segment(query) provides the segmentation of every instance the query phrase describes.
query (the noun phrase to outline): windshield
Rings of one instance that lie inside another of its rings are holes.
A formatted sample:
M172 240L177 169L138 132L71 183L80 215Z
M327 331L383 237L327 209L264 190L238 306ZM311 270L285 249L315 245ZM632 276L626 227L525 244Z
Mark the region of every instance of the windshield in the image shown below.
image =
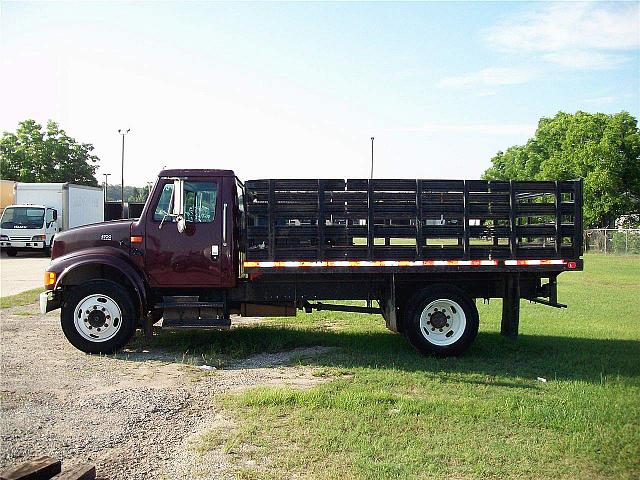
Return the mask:
M19 207L10 207L5 209L0 221L1 223L0 227L9 229L20 228L25 228L30 229L43 227L44 217L45 212L43 208Z

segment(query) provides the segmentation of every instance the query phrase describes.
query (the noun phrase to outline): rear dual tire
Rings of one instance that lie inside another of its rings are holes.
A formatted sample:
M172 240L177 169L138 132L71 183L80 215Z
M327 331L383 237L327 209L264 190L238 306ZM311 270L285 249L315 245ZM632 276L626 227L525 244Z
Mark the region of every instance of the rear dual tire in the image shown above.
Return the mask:
M73 287L67 296L61 310L61 324L63 332L71 344L85 353L99 353L108 354L113 353L126 345L135 332L137 321L133 304L129 292L123 287L113 282L106 280L94 280L81 285Z
M479 326L479 318L477 309L473 300L463 290L451 285L435 285L417 291L410 299L405 310L403 322L405 336L413 347L423 355L448 356L454 356L459 355L466 351L476 338Z

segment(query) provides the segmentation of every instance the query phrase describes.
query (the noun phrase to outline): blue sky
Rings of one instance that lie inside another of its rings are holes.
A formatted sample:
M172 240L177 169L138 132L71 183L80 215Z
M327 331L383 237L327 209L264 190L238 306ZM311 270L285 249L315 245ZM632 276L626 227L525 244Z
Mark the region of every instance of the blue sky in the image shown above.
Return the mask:
M282 177L367 177L369 170L371 136L376 136L375 177L478 178L495 152L525 141L534 133L538 118L564 111L640 112L639 12L637 3L222 3L56 3L2 2L1 7L2 62L0 130L14 130L20 119L56 120L76 139L94 144L101 161L100 173L111 172L110 182L119 183L120 142L116 129L130 126L124 182L142 184L153 179L162 166L232 168L243 178Z

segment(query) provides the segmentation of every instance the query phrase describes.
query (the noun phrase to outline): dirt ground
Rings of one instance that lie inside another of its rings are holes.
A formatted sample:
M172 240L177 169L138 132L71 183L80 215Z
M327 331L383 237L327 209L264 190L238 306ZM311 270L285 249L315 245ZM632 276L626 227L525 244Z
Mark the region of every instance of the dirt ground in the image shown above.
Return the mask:
M200 435L210 429L233 428L232 421L224 417L217 405L216 395L260 385L285 384L304 388L326 379L313 376L310 368L286 365L294 358L317 355L327 350L321 347L302 349L274 354L263 354L226 364L223 370L204 371L164 351L123 352L113 356L88 356L70 346L61 332L57 311L40 317L35 306L0 310L1 353L0 368L0 469L32 457L46 455L61 459L64 465L85 462L95 463L100 478L119 479L234 478L224 452L213 451L204 455L195 453L189 446Z

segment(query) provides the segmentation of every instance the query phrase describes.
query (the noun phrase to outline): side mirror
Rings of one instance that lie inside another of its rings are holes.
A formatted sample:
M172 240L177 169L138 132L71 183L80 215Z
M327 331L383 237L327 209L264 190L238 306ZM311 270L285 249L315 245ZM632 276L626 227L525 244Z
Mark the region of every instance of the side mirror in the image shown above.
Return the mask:
M179 217L184 216L184 181L177 178L174 182L173 194L172 209L171 215L173 216Z
M186 221L184 217L185 216L180 216L177 218L177 222L176 224L178 232L182 234L183 233L185 232L186 228Z

